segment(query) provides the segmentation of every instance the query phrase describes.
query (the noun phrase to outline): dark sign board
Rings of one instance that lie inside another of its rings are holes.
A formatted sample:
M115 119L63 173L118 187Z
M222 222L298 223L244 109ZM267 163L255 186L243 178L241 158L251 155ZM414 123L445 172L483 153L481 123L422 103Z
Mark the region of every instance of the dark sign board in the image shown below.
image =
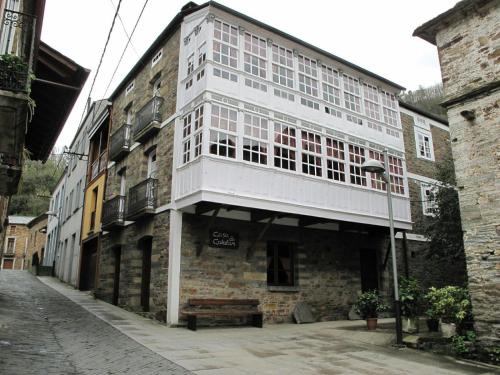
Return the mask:
M238 249L239 243L238 233L234 232L230 232L219 228L211 228L210 231L209 242L209 246L215 248Z

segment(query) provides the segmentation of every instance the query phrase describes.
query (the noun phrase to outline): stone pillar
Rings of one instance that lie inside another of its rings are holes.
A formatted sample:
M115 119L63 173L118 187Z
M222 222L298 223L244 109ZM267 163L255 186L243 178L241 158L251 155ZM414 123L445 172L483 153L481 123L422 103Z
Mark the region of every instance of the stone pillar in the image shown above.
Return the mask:
M182 229L182 212L174 209L170 210L169 252L168 255L169 258L168 269L168 282L167 305L167 325L174 325L178 324L179 317L180 283L180 269L181 251Z

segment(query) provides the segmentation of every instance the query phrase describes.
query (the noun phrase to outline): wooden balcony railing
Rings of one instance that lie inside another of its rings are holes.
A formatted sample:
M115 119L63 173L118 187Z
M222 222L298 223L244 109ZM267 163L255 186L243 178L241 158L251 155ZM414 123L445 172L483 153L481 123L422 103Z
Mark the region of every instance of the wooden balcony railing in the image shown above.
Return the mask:
M130 150L131 144L131 124L125 124L112 134L110 142L109 154L110 160L115 161L119 160L125 156Z
M128 202L126 218L130 220L134 220L140 217L146 216L154 214L156 208L157 192L157 179L149 178L129 189L128 198Z
M163 102L163 97L155 96L145 105L140 109L136 116L136 120L133 129L133 137L134 141L140 142L151 136L159 131L159 127L162 121L161 111L160 110L162 106Z

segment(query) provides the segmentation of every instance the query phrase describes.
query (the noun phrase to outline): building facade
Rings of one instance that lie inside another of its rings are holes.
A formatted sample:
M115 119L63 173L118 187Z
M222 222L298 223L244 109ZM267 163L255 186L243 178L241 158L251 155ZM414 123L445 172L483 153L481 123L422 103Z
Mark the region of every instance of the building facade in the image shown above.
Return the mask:
M459 195L470 291L476 328L479 340L484 346L498 347L500 340L500 313L497 307L500 303L500 198L498 158L500 146L500 47L498 43L500 24L500 3L496 1L481 0L477 1L461 1L453 8L416 29L414 34L437 46L440 60L444 91L446 100L443 104L447 109Z
M360 165L368 158L383 160L383 149L388 149L396 227L399 231L412 229L404 142L397 96L402 87L335 56L214 2L199 6L189 3L170 23L111 96L110 160L104 205L103 234L99 262L99 284L95 292L98 297L173 325L182 324L181 309L189 298L259 298L266 322L290 321L294 305L301 300L310 304L319 320L345 318L360 290L377 289L390 296L390 274L381 267L388 239L388 217L385 185L378 176L363 172Z
M47 225L47 235L46 239L45 252L41 258L40 263L42 266L51 268L50 272L54 277L57 263L59 265L61 243L60 245L60 230L62 225L64 214L65 181L66 169L65 169L53 191L49 206Z
M405 146L405 151L413 228L409 231L398 233L398 246L401 261L400 265L401 273L416 278L426 288L433 286L438 287L449 285L456 285L463 286L467 284L467 276L464 257L457 257L452 260L441 256L434 256L430 251L424 229L428 218L432 217L437 206L435 195L442 185L437 176L437 168L451 158L451 143L449 126L446 120L422 110L416 107L400 101L400 110Z
M28 227L28 224L34 217L18 216L9 216L3 248L3 252L0 267L2 269L23 270L28 268L29 262L31 255L28 244L30 235L30 231Z
M102 209L106 185L108 154L108 139L110 123L110 114L109 103L105 100L95 102L91 108L88 117L88 123L86 133L88 140L88 160L86 172L86 179L83 204L81 226L81 247L79 263L79 273L77 285L80 290L93 290L96 286L96 279L100 246Z
M29 259L25 259L27 264L26 268L36 271L38 269L33 267L35 267L40 265L44 255L45 251L46 241L47 225L48 215L44 213L31 220L27 225L29 232L28 245L28 249L27 253L30 255Z

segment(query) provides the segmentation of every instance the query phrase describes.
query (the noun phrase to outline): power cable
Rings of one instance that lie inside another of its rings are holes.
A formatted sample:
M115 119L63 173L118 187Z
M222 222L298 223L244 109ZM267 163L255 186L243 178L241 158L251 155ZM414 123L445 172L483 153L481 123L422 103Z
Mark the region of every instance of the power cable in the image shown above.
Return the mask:
M120 15L118 13L118 18L122 26L123 30L125 34L130 41L131 37L128 33L123 21ZM139 57L139 55L134 45L130 42L132 48L137 57ZM110 0L110 1L116 11L116 8L114 4L113 0Z
M132 31L124 48L121 55L119 60L114 70L110 80L106 88L104 95L105 98L106 96L108 91L119 67L123 59L125 53L128 47L131 43L131 39L134 34L140 20L142 16L146 6L149 0L145 0L143 6Z

